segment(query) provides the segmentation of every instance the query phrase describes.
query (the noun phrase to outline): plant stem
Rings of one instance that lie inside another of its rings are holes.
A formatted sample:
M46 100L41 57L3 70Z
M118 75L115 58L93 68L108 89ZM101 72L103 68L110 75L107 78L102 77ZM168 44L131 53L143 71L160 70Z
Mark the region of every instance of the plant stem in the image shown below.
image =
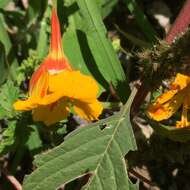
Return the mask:
M173 40L180 34L186 31L188 27L188 26L190 23L190 0L186 0L185 4L184 5L176 19L165 39L168 44L172 44Z
M131 169L128 171L130 175L134 177L147 184L151 186L155 186L155 184L148 179L146 178L145 177L134 170L132 169Z
M188 27L188 26L190 23L190 0L186 0L186 1L184 5L171 28L165 39L166 42L170 45L172 44L174 40L180 33L185 32ZM150 87L147 86L145 81L143 77L138 88L138 92L134 100L132 107L132 115L135 115L138 111L142 103L147 95L149 91L151 91Z
M4 171L3 173L8 181L11 183L15 190L22 190L22 187L19 181L12 175L8 174L8 172Z

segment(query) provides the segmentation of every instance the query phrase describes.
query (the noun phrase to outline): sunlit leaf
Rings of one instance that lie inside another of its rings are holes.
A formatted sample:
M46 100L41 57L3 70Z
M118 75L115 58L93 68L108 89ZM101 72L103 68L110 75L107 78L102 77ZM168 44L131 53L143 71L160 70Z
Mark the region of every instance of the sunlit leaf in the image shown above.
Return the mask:
M40 23L40 28L38 41L37 46L37 52L39 59L43 59L47 54L49 49L48 46L49 42L48 37L49 37L48 33L48 29L50 28L48 24L48 18L50 18L51 9L48 7L41 22Z
M83 188L85 190L95 190L99 189L106 190L119 190L136 189L129 181L124 156L131 150L136 150L136 145L130 121L130 107L136 91L136 89L132 94L127 103L120 112L109 118L105 119L93 124L89 124L88 126L78 129L69 135L62 144L46 153L36 157L34 163L38 168L29 176L25 179L23 189L26 190L39 190L43 189L50 190L58 188L58 187L86 174L87 173L91 175L91 176L88 182Z
M123 101L127 100L129 93L128 83L127 83L125 74L113 48L112 44L106 35L106 29L102 21L101 15L97 5L95 1L83 0L66 0L65 3L66 6L65 11L67 13L68 17L68 25L63 37L63 44L66 54L71 62L75 69L80 69L84 73L93 75L99 83L103 89L109 90L112 84Z
M119 0L96 0L96 1L99 5L101 9L101 14L103 18L104 18L109 15L118 1Z
M19 91L18 87L15 86L13 82L9 80L10 81L8 81L1 87L0 92L0 111L1 109L4 114L2 116L0 113L0 119L3 119L5 116L5 118L9 117L13 117L15 113L15 112L13 108L13 104L18 97L19 95Z

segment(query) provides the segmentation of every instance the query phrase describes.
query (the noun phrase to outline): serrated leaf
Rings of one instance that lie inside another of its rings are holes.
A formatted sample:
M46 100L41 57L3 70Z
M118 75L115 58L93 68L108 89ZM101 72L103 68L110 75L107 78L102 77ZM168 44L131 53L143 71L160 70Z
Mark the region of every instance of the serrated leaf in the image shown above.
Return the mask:
M87 173L92 174L87 184L82 188L85 190L100 190L98 189L107 190L125 190L134 188L129 181L126 168L124 157L130 150L136 150L136 145L130 121L130 107L137 90L134 90L127 103L120 112L111 117L89 125L85 127L78 129L65 138L64 143L42 155L36 156L34 163L38 168L29 176L24 181L23 190L40 190L44 189L49 190L53 190L59 187L60 185L65 184ZM106 127L103 130L102 127Z
M100 12L97 5L95 1L83 0L66 0L65 3L66 9L65 11L68 15L68 27L63 37L63 44L65 52L74 68L81 70L85 74L92 74L99 83L103 89L109 90L111 84L112 84L123 101L127 100L129 93L128 83L127 83L125 74L110 41L106 36L107 32L102 20Z
M19 95L19 91L18 87L16 87L12 81L9 80L1 87L0 92L0 106L2 110L2 113L6 113L6 117L12 117L14 114L13 104L18 97ZM2 119L1 117L0 119ZM4 118L4 115L3 116Z

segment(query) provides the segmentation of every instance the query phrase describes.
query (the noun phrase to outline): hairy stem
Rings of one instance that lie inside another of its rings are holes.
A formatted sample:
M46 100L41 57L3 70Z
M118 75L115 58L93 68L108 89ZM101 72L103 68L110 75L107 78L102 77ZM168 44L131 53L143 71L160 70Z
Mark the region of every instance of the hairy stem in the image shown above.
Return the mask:
M184 5L176 19L165 39L168 44L172 44L173 40L180 34L184 32L185 32L188 27L188 26L190 23L190 0L186 0L185 4Z

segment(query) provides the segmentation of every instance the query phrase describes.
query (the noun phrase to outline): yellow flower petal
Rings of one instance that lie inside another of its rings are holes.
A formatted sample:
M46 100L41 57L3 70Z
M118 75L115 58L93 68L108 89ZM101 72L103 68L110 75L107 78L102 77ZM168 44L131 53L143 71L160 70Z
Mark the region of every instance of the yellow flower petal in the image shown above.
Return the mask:
M44 97L38 102L40 106L41 105L46 105L51 104L57 101L63 97L61 93L59 92L56 92L48 94Z
M183 102L184 97L185 95L185 91L180 91L182 92L179 92L173 97L168 101L162 104L157 103L152 104L148 107L147 114L149 117L157 121L159 121L170 118L179 108Z
M17 100L13 105L14 109L20 111L27 111L37 107L38 105L39 104L35 101L34 101L30 98L26 100Z
M156 104L162 104L166 102L172 98L178 91L176 90L170 90L166 92L157 97L156 102Z
M33 110L32 115L33 113L33 120L36 121L42 121L48 126L52 124L62 120L66 118L67 117L69 113L69 109L67 105L67 102L63 99L60 100L52 104L45 106L40 106Z
M98 116L102 113L103 107L101 103L97 100L96 99L91 103L87 103L75 100L73 104L74 104L74 110L76 113L77 114L82 118L88 120L94 120L98 119Z
M178 73L176 76L174 81L171 86L175 88L179 87L178 88L178 90L181 90L188 86L188 85L190 82L190 77L189 76Z
M190 82L190 77L187 76L182 74L178 73L175 78L174 82L171 85L171 90L168 91L159 96L156 100L156 103L162 104L166 102L172 98L176 93L182 90L187 87Z
M190 127L190 122L186 122L185 126L183 121L177 121L176 124L176 128L183 128Z
M96 82L92 77L81 74L79 71L64 71L58 74L50 75L49 84L49 91L52 92L60 92L64 97L68 97L73 99L77 99L82 101L89 102L94 99L95 99L98 93L98 86Z

